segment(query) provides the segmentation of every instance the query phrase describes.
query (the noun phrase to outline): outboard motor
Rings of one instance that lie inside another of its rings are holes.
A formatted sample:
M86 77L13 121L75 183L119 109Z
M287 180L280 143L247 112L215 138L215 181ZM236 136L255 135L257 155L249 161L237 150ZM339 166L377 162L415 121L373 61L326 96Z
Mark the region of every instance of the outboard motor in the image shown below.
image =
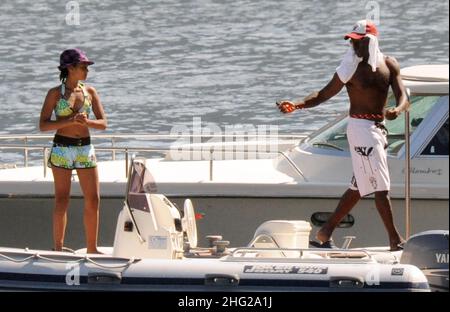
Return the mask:
M410 237L404 247L400 261L403 264L410 264L416 266L422 270L427 278L431 289L435 291L449 291L449 230L432 230L430 231L421 232Z

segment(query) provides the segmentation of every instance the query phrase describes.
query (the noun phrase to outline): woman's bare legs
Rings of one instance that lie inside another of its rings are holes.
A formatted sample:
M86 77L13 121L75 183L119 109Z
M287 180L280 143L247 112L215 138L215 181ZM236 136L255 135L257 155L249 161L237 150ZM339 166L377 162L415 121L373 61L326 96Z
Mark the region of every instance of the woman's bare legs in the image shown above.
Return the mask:
M57 251L61 251L63 246L66 226L67 222L67 211L69 204L70 195L71 179L72 172L69 170L52 166L52 170L54 179L55 201L55 205L53 213L53 231L54 249Z
M84 196L84 222L86 238L87 248L87 253L99 253L97 249L99 210L99 200L100 202L99 188L98 173L97 168L90 168L88 169L77 169L77 173L82 191Z

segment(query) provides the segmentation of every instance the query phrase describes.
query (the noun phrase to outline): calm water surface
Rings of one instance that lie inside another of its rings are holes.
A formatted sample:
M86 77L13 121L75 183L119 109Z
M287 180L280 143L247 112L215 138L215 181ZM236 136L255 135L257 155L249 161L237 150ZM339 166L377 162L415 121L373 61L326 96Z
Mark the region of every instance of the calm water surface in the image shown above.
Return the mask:
M331 77L347 47L342 35L350 30L355 21L366 17L376 3L380 10L379 32L382 51L397 58L402 67L419 64L449 63L449 6L447 1L337 1L275 0L253 1L245 0L223 1L204 0L190 1L79 1L80 25L67 25L67 1L54 0L46 1L2 0L0 6L0 134L40 133L37 126L40 110L48 88L58 85L58 64L60 51L72 47L81 47L96 63L91 69L87 82L97 88L106 111L109 122L108 132L137 133L169 132L174 125L191 125L194 117L201 117L203 124L214 123L223 129L227 125L277 125L280 132L309 132L322 126L349 108L345 91L321 106L289 116L282 116L275 108L274 102L278 99L300 98L323 87Z

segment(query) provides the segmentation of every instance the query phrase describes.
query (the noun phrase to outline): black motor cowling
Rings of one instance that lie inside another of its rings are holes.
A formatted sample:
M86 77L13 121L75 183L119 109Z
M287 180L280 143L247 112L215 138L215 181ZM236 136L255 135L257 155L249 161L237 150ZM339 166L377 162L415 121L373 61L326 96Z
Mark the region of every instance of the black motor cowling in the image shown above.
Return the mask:
M404 249L400 261L403 264L412 264L423 270L426 269L449 269L449 230L432 230L430 231L421 232L410 237L404 246Z

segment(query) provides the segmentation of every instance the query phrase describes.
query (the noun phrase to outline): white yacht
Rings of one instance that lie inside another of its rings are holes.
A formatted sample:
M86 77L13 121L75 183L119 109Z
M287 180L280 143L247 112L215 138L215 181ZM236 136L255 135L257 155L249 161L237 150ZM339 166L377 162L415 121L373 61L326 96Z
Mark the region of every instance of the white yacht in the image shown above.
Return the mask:
M150 144L137 147L116 145L109 149L114 152L126 151L127 155L144 151L156 151L164 155L148 157L147 164L151 170L157 191L165 194L174 202L180 204L186 197L190 197L203 217L198 224L201 235L221 233L234 244L245 244L255 228L264 221L275 219L309 220L315 226L320 226L336 206L341 195L349 185L352 173L346 135L347 116L344 114L334 122L304 138L288 141L282 140L267 142L280 147L275 153L261 155L258 148L262 142L223 143L216 140L208 143L184 145L173 145L167 149L156 148ZM448 212L449 188L448 155L449 123L448 118L449 102L448 65L421 65L403 69L402 74L405 86L411 90L410 131L412 222L412 233L433 229L448 230L449 216ZM0 169L0 235L7 243L23 239L25 244L29 236L37 238L41 234L28 230L20 232L4 229L31 214L43 229L49 227L53 193L53 183L51 173L45 166ZM401 231L405 230L404 214L405 182L405 122L403 114L398 119L385 122L389 132L388 160L391 177L393 208L396 223ZM359 246L378 244L388 239L372 198L361 200L336 231L336 236L351 235L358 236L354 244ZM123 190L126 183L127 161L121 160L103 161L99 163L102 202L101 229L106 231L114 227L116 213L120 210ZM242 156L254 151L259 151L253 159L221 159L224 151L233 151ZM74 175L72 196L80 196L78 181ZM48 151L49 145L26 145L33 148ZM14 144L3 144L2 150L22 147ZM389 99L389 105L395 105L392 95ZM50 235L49 230L43 230L41 235ZM24 137L29 142L33 137Z

